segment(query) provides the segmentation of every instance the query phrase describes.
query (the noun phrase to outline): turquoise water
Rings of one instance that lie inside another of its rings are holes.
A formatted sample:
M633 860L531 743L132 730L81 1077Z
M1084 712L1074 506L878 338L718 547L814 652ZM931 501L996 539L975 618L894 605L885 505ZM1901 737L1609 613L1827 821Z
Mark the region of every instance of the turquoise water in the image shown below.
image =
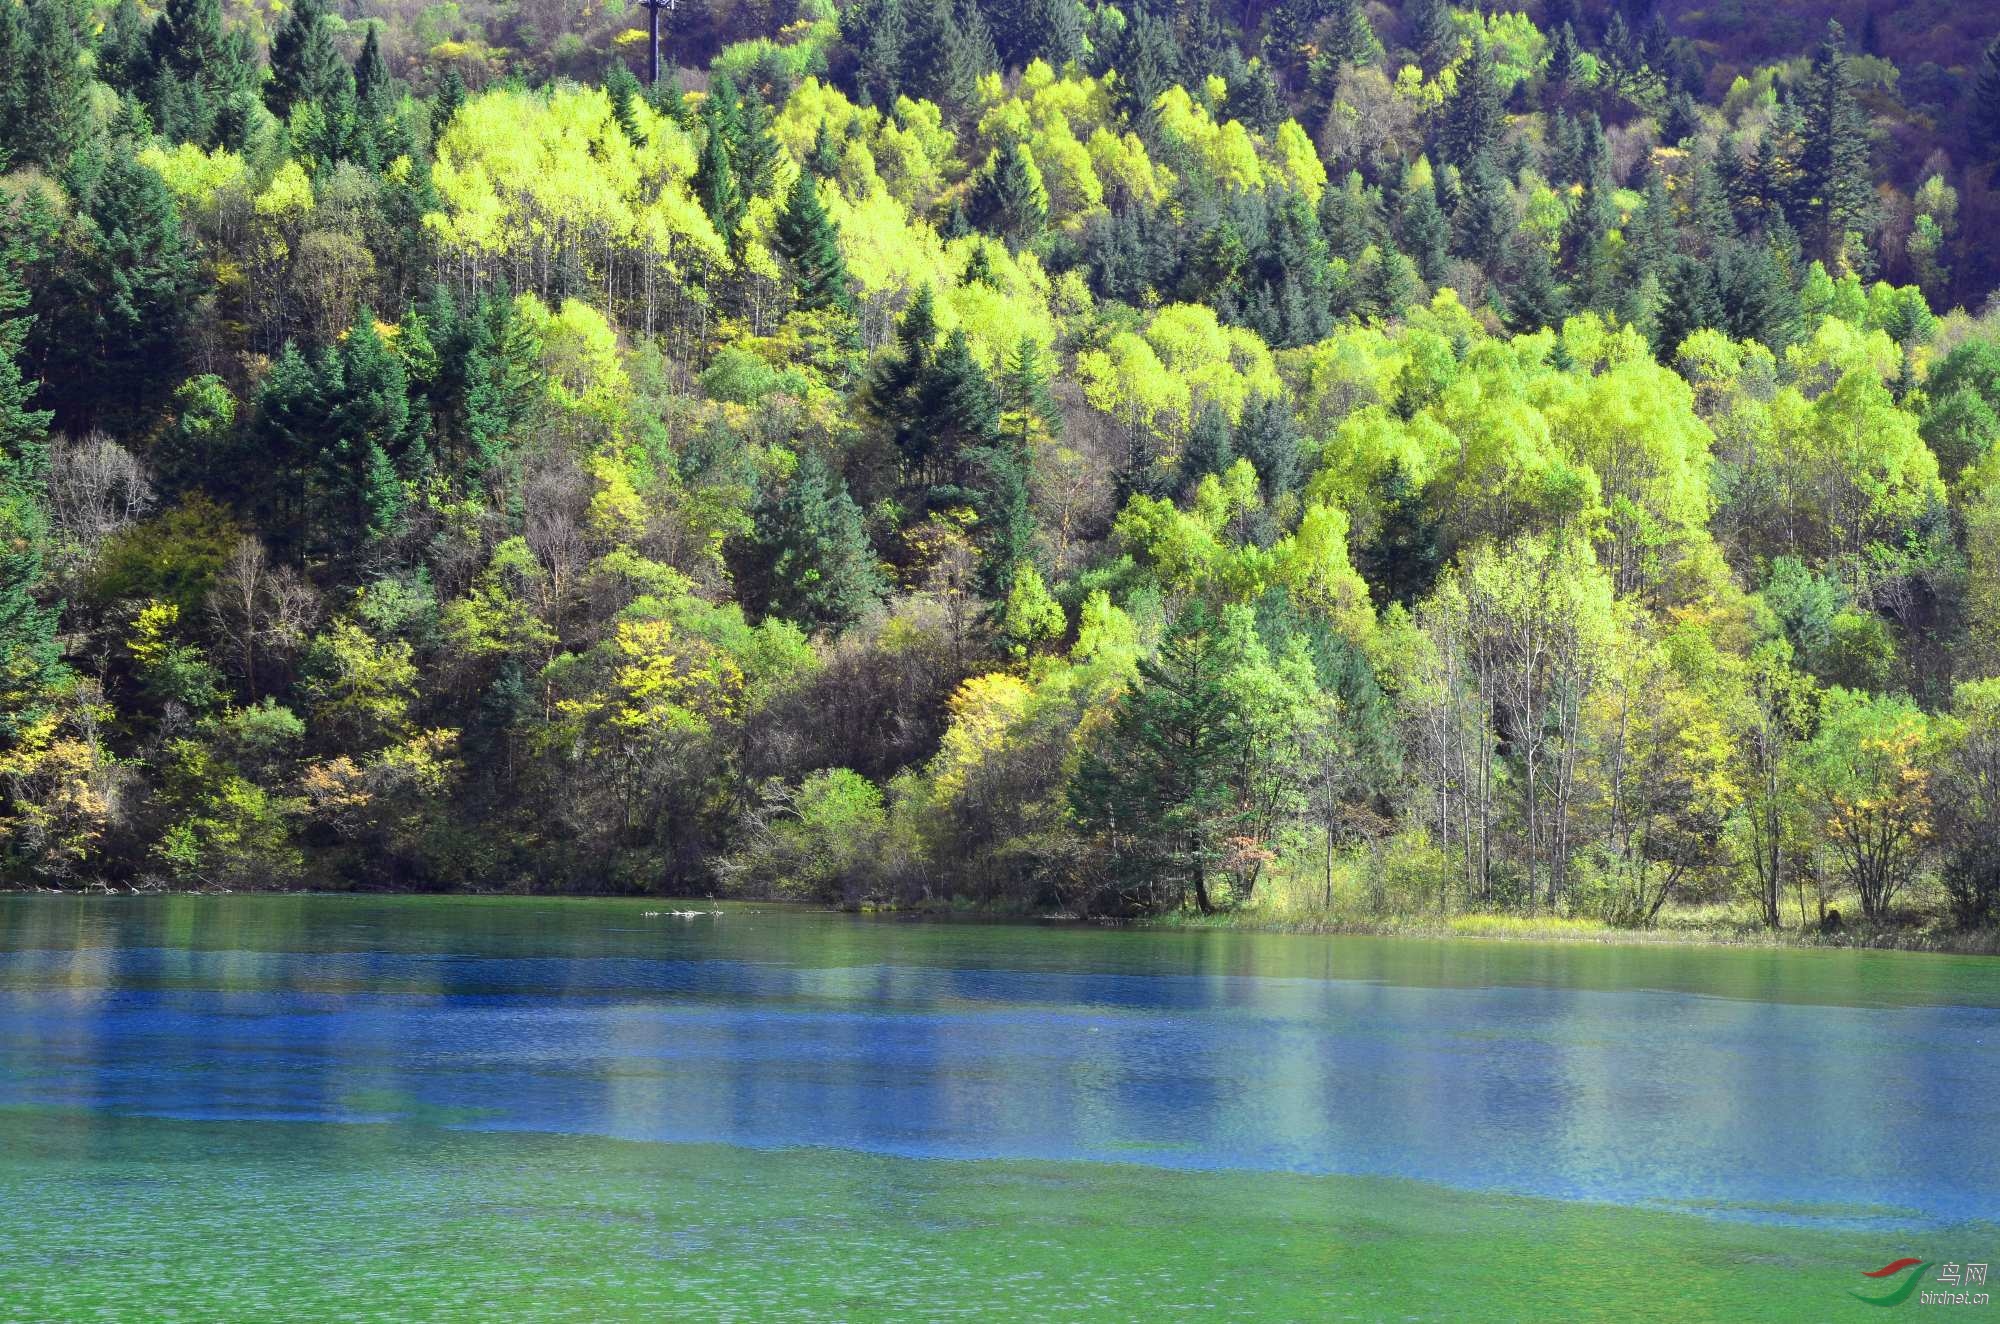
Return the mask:
M222 1260L255 1252L247 1231L315 1213L348 1229L285 1251L307 1259L333 1241L466 1236L490 1250L545 1216L532 1192L554 1182L576 1212L575 1173L594 1171L593 1192L657 1169L688 1184L668 1198L660 1178L631 1193L654 1248L713 1243L690 1211L714 1206L757 1211L755 1245L783 1242L799 1205L875 1253L942 1235L959 1215L911 1212L1003 1191L1085 1188L1135 1219L1145 1189L1227 1191L1250 1212L1320 1176L1418 1183L1488 1201L1547 1200L1699 1214L1705 1226L1860 1237L1856 1256L1992 1218L2000 1199L2000 963L1891 953L1598 947L907 922L748 906L690 919L644 916L657 902L311 897L62 898L0 897L0 1141L13 1165L0 1164L0 1260L55 1292L97 1228L122 1227L170 1267L199 1249L162 1250L197 1223ZM73 1306L132 1318L131 1285ZM246 1280L281 1295L282 1275L266 1257ZM603 1289L633 1307L655 1298L628 1284Z

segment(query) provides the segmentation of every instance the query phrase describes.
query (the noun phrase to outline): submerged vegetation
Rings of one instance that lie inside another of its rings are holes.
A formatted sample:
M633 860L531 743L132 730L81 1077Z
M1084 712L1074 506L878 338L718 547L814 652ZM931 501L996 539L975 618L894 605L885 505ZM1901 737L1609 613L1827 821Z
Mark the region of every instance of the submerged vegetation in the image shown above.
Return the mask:
M1284 0L1221 12L1204 0L805 0L677 15L675 75L642 88L622 8L446 6L0 1L0 880L17 885L469 887L765 894L839 902L1131 916L1252 910L1280 921L1652 926L1684 904L1734 908L1762 927L1992 926L2000 900L2000 326L1991 314L2000 55L1894 25L1823 29L1762 65L1645 0L1457 10L1440 1Z

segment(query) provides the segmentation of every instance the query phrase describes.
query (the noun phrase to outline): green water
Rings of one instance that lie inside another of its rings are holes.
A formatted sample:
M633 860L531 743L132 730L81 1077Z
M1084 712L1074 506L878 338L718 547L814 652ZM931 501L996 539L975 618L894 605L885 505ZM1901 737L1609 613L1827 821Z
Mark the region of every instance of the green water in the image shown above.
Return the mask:
M663 903L257 897L92 900L0 897L0 1320L1015 1319L1707 1320L1880 1318L1865 1271L1910 1254L1931 1262L1993 1258L2000 966L1978 960L1875 953L1613 948L899 922L740 906L694 920L644 917Z

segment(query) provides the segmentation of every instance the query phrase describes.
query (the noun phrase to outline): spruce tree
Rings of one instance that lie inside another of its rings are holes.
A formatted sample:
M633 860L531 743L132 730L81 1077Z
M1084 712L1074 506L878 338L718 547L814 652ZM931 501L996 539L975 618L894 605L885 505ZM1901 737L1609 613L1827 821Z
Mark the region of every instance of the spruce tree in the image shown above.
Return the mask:
M613 118L629 141L636 143L641 142L633 107L643 96L643 88L623 59L613 61L604 81L604 87L610 103Z
M802 624L817 632L837 633L854 623L886 595L886 587L866 535L861 515L844 482L814 454L803 455L779 498L761 505L754 517L754 557L739 575L739 589L758 614L779 616Z
M354 75L337 51L324 0L297 0L272 38L270 52L271 78L265 89L266 104L277 119L287 120L295 107L303 103L316 104L330 120L353 109Z
M38 0L0 26L0 97L0 154L13 166L38 164L59 175L66 172L89 132L87 123L89 75L82 66L81 16L72 0Z
M1205 403L1197 415L1182 452L1180 467L1180 482L1183 488L1190 487L1206 475L1220 475L1226 472L1235 460L1227 417L1211 402Z
M1405 0L1403 10L1410 46L1416 53L1426 73L1436 73L1451 61L1458 49L1458 36L1452 21L1448 0Z
M1577 64L1581 51L1572 25L1565 21L1550 40L1548 57L1544 69L1544 102L1559 105L1570 95L1576 75Z
M904 0L873 0L849 7L842 19L844 33L853 28L848 38L859 54L855 78L856 90L861 100L883 107L891 105L902 92L906 49L910 40Z
M1840 250L1847 232L1865 214L1872 195L1869 173L1869 126L1867 116L1854 95L1853 77L1844 47L1844 33L1837 22L1829 22L1827 33L1815 55L1810 73L1801 90L1803 151L1801 155L1802 185L1807 200L1804 231L1808 246L1816 255L1831 260Z
M835 146L827 121L823 118L817 127L813 144L804 161L805 168L819 180L832 180L840 170L841 156L839 149Z
M186 333L198 273L192 244L184 233L177 200L156 172L133 157L130 144L123 144L104 162L84 211L63 228L51 277L37 296L38 317L30 335L32 358L45 382L42 400L54 408L58 425L73 433L95 425L113 429L140 427L148 413L183 376L191 344Z
M990 180L988 208L1000 233L1014 246L1031 244L1040 236L1048 220L1049 200L1038 170L1025 144L1009 141L998 155Z
M1482 158L1461 174L1461 196L1453 222L1453 252L1492 271L1497 270L1504 256L1506 242L1515 225L1506 182L1488 161Z
M730 126L723 112L710 111L704 115L706 131L692 186L694 194L724 243L732 253L737 252L741 238L740 229L747 202L739 188L729 148Z
M1442 159L1463 169L1476 160L1490 156L1498 146L1504 122L1500 85L1490 50L1481 36L1475 36L1466 57L1459 63L1457 88L1446 105L1437 143Z
M773 247L792 273L793 287L800 308L808 311L835 310L853 314L854 308L851 280L839 250L837 230L821 205L813 175L807 170L798 171L773 235Z
M978 105L978 83L980 78L999 67L999 56L977 0L957 0L955 18L947 33L942 92L946 105L963 114L969 113Z
M1397 220L1396 239L1401 249L1410 255L1423 279L1434 284L1442 278L1450 239L1450 225L1438 203L1434 180L1427 170L1420 173L1413 167L1409 173L1417 178L1405 186L1401 211Z
M1988 160L2000 158L2000 36L1996 36L1986 47L1979 63L1970 104L1970 125L1973 144Z
M28 333L28 319L19 315L28 301L14 274L20 255L11 241L0 254L0 751L4 751L25 725L38 717L61 672L56 612L40 602L48 535L46 431L51 414L28 407L36 386L23 378L21 355Z
M1087 43L1082 13L1075 0L1030 0L1037 16L1039 27L1035 52L1057 70L1084 60Z
M440 78L433 96L432 128L435 135L442 136L466 98L467 90L461 76L455 67L448 66Z

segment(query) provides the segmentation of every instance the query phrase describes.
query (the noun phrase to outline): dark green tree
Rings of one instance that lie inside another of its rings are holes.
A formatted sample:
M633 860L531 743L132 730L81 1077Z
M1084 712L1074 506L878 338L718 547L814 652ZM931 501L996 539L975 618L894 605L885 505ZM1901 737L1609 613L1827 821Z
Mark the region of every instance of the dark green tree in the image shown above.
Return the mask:
M2000 35L1986 46L1980 61L1970 103L1970 130L1974 146L1988 160L2000 158Z
M51 414L29 407L35 384L23 378L20 359L27 338L28 319L19 315L28 302L14 273L19 256L10 240L0 252L0 751L4 751L25 724L39 716L62 671L56 632L57 612L41 602L48 534L46 431Z
M1183 488L1191 486L1208 474L1224 474L1235 461L1227 417L1212 403L1206 403L1197 415L1182 452L1180 468L1180 480Z
M265 102L275 117L286 121L295 107L303 103L315 104L331 121L352 113L354 97L354 75L336 48L324 0L297 0L274 34L270 50L270 79L265 88Z
M1457 87L1445 105L1436 144L1443 160L1465 169L1478 160L1489 159L1499 146L1504 120L1501 89L1491 53L1482 36L1475 36L1465 58L1459 62Z
M85 207L60 230L49 271L36 290L37 319L29 338L31 360L45 383L41 400L54 409L58 426L75 434L93 426L127 430L141 425L148 414L183 377L190 347L187 333L198 268L175 199L162 180L124 145L109 154Z
M37 0L0 19L0 157L13 166L40 165L59 175L66 171L87 137L89 75L83 65L82 13L72 0Z
M739 570L739 590L757 613L790 619L818 632L837 633L854 623L886 595L886 587L866 535L861 515L844 482L814 454L803 455L779 497L760 505L755 515L751 555Z
M1395 232L1396 243L1411 257L1424 281L1435 284L1443 277L1450 239L1450 224L1438 204L1435 186L1431 181L1421 181L1405 190Z
M801 169L795 179L773 234L773 246L792 274L793 288L800 308L811 311L836 310L852 314L855 308L851 280L839 250L837 229L822 207L813 174Z
M1241 722L1227 684L1239 651L1205 604L1196 598L1175 615L1156 654L1140 663L1139 683L1123 697L1108 731L1087 750L1071 787L1071 810L1087 835L1100 843L1107 861L1108 887L1095 908L1124 913L1154 913L1180 908L1190 894L1202 914L1214 910L1208 883L1228 837L1242 816L1231 775L1242 748Z
M1801 187L1805 199L1799 227L1811 252L1829 261L1837 255L1849 230L1857 227L1871 200L1869 120L1856 97L1841 25L1831 22L1799 92L1802 121Z

